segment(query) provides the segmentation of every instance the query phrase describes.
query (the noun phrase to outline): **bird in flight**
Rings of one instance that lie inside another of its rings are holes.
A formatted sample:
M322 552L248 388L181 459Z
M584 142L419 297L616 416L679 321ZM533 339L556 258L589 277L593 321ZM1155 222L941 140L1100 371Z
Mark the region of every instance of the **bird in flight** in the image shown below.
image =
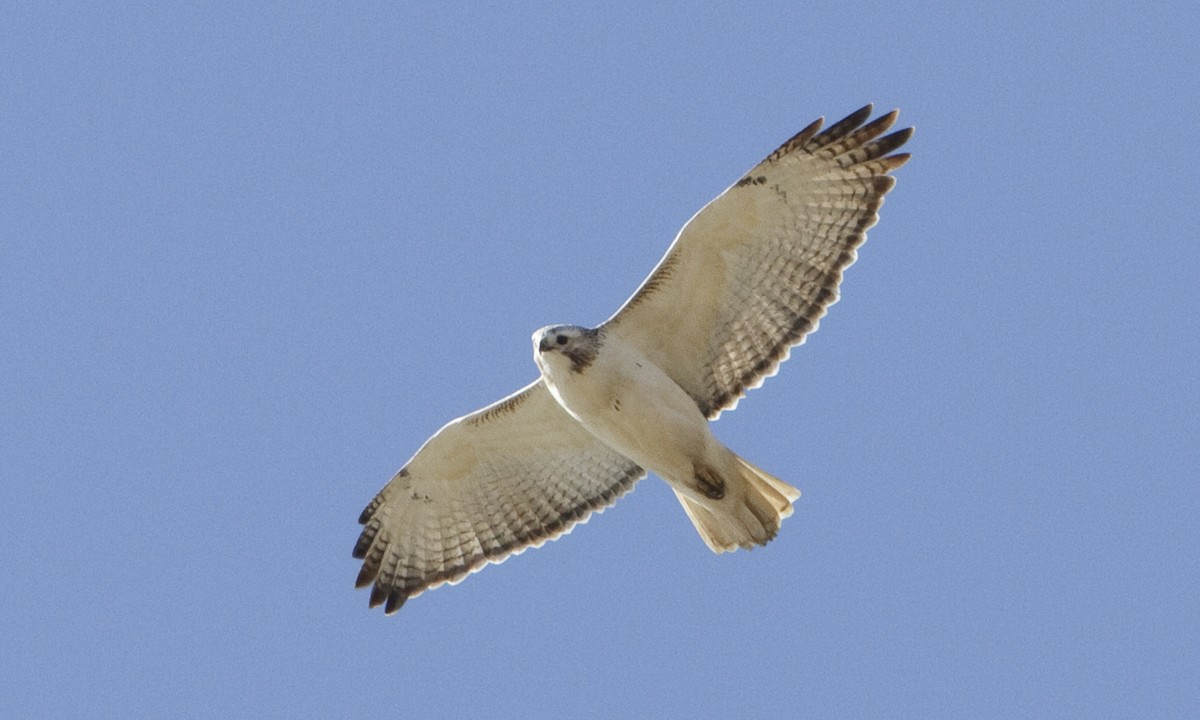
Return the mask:
M908 161L909 154L895 152L911 137L912 127L889 133L899 111L870 120L870 104L822 131L822 118L800 131L689 219L649 277L611 318L594 328L557 324L537 330L532 339L539 379L494 404L449 422L428 440L369 503L358 519L363 528L352 554L363 562L356 587L372 586L369 604L393 614L410 598L560 536L631 489L649 470L668 482L704 542L716 553L767 544L792 512L800 491L736 455L713 436L709 423L777 369L837 299L839 284L895 179L888 174Z

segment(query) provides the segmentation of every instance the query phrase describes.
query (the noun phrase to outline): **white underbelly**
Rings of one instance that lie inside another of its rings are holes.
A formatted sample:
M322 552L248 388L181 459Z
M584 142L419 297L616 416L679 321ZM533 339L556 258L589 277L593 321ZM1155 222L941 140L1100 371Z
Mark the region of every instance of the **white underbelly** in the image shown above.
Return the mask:
M645 468L666 479L691 478L694 462L704 457L706 449L712 438L708 423L690 396L663 372L643 358L632 359L610 356L599 361L583 374L575 373L562 378L554 378L554 390L561 404L601 441Z

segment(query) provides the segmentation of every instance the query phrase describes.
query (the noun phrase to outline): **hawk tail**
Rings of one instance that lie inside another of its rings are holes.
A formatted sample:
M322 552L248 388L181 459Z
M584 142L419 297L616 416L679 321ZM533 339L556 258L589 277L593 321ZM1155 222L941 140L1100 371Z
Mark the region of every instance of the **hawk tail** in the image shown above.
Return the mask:
M783 520L793 513L793 502L801 496L799 490L735 455L737 478L725 478L723 497L714 501L704 502L676 490L676 494L701 537L712 551L718 553L730 552L740 547L748 549L766 544L775 537Z

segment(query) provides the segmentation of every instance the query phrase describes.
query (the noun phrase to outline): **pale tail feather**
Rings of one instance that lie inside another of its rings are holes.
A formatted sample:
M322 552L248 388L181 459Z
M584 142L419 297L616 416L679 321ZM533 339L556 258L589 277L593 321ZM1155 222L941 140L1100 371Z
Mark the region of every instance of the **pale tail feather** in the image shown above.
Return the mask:
M707 505L676 491L676 495L704 541L714 552L722 553L734 550L740 547L750 549L758 545L764 545L776 536L782 521L793 513L793 502L801 496L798 489L774 477L737 456L738 467L742 475L735 479L726 478L726 497Z

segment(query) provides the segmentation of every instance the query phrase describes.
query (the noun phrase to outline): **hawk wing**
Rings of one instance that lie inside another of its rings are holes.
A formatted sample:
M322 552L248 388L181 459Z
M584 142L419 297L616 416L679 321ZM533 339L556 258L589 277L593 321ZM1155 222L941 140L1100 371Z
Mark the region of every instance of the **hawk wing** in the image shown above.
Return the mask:
M470 573L561 535L626 492L645 474L640 467L595 439L554 400L543 381L539 380L499 402L451 422L438 431L371 501L358 520L364 527L352 554L364 562L355 586L373 585L370 607L385 603L385 613L394 613L409 598L442 584L459 582Z
M843 270L856 260L856 248L865 241L865 231L878 221L877 211L895 180L887 174L907 162L908 154L891 154L911 137L912 127L881 137L896 121L897 110L864 125L873 110L870 104L821 132L820 118L776 150L689 220L651 275L617 313L604 326L643 352L693 397L706 416L715 418L722 410L733 407L746 390L758 386L817 325L829 305L836 301Z

